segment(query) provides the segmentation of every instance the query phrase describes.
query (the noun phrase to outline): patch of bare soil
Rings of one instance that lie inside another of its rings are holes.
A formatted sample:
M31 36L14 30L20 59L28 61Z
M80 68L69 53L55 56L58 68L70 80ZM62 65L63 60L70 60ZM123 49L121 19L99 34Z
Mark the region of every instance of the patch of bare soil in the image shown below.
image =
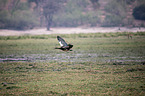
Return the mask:
M145 31L145 28L133 28L119 27L121 28L117 27L99 27L83 28L77 27L75 28L51 28L51 30L49 31L46 30L46 28L35 29L22 31L11 30L3 29L0 30L0 36L13 36L28 35L35 35L50 34L71 34L86 33L102 33L117 32L141 32Z

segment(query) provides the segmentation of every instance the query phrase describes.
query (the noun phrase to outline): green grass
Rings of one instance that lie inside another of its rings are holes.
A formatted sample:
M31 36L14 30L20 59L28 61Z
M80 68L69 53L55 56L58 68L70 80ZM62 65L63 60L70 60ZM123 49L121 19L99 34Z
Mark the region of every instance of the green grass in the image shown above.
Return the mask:
M131 34L135 36L145 36L145 32L117 32L115 33L91 33L85 34L81 33L77 34L59 34L61 36L65 38L98 38L96 37L100 38L103 37L101 38L105 37L109 37L107 38L112 37L127 36L127 34ZM56 37L58 34L53 34L51 35L30 35L16 36L0 36L0 40L12 40L27 39L43 39L56 38Z
M59 50L54 50L55 47L59 46L58 42L55 35L28 36L30 38L19 38L19 36L14 36L18 39L12 39L11 35L8 40L7 37L1 37L0 44L0 58L23 58L25 57L33 59L29 62L10 62L8 61L4 62L0 62L0 95L12 95L19 96L23 95L38 96L81 96L129 96L144 96L145 92L145 58L145 36L140 33L133 36L133 39L127 39L127 36L123 35L117 35L120 33L107 33L106 35L99 33L94 34L76 34L60 35L68 42L73 43L74 47L72 52L63 52ZM38 38L31 38L33 37L40 37ZM5 85L2 83L8 83Z

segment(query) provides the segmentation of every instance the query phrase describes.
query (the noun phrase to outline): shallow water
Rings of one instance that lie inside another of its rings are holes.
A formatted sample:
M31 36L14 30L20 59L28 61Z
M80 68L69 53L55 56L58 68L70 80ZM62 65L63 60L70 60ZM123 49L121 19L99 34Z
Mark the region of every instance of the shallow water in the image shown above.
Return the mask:
M135 57L131 56L125 57L116 57L109 55L105 54L101 55L94 53L88 53L90 54L82 53L61 53L59 54L30 54L20 55L22 56L18 55L12 55L4 56L0 56L0 62L54 62L52 61L61 62L128 62L126 61L133 62L145 62L145 56L143 57Z

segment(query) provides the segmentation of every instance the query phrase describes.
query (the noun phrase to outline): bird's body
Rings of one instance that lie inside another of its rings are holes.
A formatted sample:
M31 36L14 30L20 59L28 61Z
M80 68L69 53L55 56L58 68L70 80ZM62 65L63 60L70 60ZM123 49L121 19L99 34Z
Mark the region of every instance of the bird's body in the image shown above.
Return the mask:
M57 36L57 38L59 42L59 44L62 46L60 48L56 48L54 49L59 49L63 51L71 51L73 50L69 50L74 46L71 44L67 44L64 39L59 36Z

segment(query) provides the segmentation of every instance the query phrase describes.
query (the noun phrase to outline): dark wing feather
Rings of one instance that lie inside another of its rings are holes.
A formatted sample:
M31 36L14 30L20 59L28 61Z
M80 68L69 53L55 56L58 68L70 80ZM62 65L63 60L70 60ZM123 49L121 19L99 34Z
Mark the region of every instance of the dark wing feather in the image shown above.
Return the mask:
M57 36L57 38L61 46L68 46L68 44L66 43L64 39L59 36Z

